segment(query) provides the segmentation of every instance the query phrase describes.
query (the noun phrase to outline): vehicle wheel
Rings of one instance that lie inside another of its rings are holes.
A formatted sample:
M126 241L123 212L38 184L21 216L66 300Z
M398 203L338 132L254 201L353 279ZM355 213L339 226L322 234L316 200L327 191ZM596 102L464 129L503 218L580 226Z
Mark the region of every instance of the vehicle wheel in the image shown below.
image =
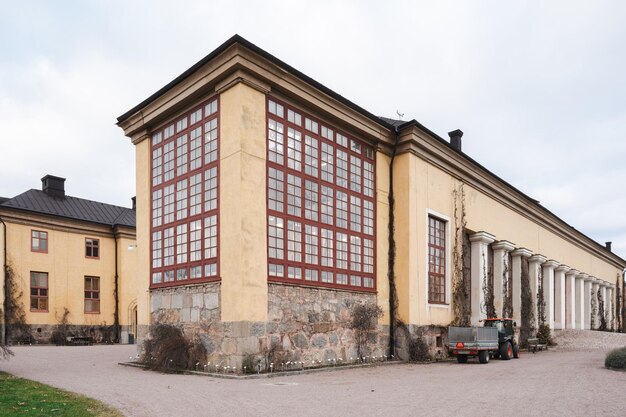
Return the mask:
M489 362L490 356L490 355L489 351L479 351L478 358L479 356L479 361L481 364L485 364Z
M500 358L503 360L510 360L513 355L513 351L511 343L507 341L506 343L501 344L499 349L500 351Z
M457 359L458 363L464 364L468 362L468 356L466 355L457 355Z
M513 347L513 356L515 359L519 359L521 355L520 349L518 344L515 344Z

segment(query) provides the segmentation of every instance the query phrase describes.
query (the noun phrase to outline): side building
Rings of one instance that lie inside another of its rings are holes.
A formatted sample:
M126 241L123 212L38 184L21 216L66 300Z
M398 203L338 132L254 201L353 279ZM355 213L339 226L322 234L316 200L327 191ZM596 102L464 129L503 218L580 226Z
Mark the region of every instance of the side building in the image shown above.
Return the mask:
M0 277L0 289L2 338L10 343L37 343L64 342L58 338L69 335L94 337L94 341L132 343L136 334L136 306L137 302L136 269L135 210L69 196L65 194L65 179L47 174L42 179L42 190L31 189L12 198L4 199L0 206L1 237L0 246L3 266Z
M552 329L597 327L603 319L609 328L615 314L616 282L621 281L626 261L572 227L533 200L477 163L461 150L462 131L450 132L450 143L415 121L399 121L375 116L237 35L233 37L170 83L118 118L118 124L136 147L139 339L146 338L148 325L159 322L181 325L189 335L198 334L213 360L238 363L248 354L261 358L279 350L295 361L323 361L357 356L355 337L349 325L351 308L358 302L376 303L383 311L377 330L367 336L367 355L406 354L407 339L417 334L424 335L434 351L442 349L450 322L475 323L488 316L513 316L529 331L537 328L537 296L545 298L545 321Z

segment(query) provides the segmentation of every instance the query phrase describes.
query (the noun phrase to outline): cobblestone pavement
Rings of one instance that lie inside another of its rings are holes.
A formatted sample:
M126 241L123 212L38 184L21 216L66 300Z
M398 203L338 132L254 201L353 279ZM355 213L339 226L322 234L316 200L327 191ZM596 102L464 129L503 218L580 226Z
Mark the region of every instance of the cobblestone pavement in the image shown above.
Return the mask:
M230 380L201 376L163 374L117 365L135 354L134 346L107 346L73 347L34 346L14 348L15 356L9 361L0 362L0 370L90 396L110 404L129 416L348 416L492 416L505 415L530 416L623 416L626 409L626 373L606 370L602 365L607 348L592 351L556 350L523 355L520 360L502 361L494 360L484 366L475 361L462 365L452 362L423 365L404 364L250 380Z

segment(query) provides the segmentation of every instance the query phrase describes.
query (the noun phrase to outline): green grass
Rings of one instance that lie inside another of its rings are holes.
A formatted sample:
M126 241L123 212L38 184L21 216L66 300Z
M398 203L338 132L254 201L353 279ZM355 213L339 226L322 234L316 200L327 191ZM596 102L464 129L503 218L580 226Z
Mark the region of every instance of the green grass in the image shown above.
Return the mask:
M16 377L6 373L0 372L0 417L35 416L71 416L81 416L118 417L123 416L120 412L96 400L32 381Z

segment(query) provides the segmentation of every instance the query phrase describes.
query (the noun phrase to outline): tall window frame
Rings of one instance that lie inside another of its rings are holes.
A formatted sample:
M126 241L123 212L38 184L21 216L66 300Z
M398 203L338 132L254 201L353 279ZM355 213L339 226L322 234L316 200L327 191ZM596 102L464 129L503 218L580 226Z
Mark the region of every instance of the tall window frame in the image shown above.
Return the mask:
M168 287L219 280L219 248L217 243L219 232L219 206L218 202L219 166L219 126L220 110L219 95L215 95L191 107L153 131L151 137L151 214L151 265L150 288ZM206 227L207 218L211 228Z
M435 304L444 305L448 304L448 298L447 294L449 285L447 278L448 272L448 227L449 221L429 213L427 225L428 271L428 304Z
M375 150L373 146L290 104L272 96L267 96L267 164L268 280L307 286L336 288L364 292L376 292L376 235ZM368 246L364 253L364 241Z
M94 276L84 276L84 314L100 314L100 308L101 304L100 295L101 290L100 287L100 277Z
M32 271L30 273L30 312L49 312L49 276L48 272Z

